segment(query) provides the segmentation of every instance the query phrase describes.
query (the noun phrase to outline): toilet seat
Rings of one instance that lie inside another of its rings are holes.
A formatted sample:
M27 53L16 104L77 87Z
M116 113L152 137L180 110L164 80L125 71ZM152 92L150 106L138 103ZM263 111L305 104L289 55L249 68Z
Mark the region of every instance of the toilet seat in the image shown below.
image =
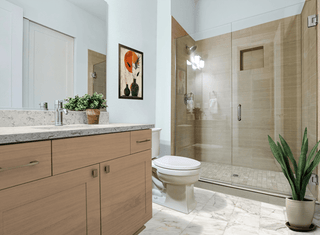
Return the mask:
M201 163L199 161L192 159L184 157L174 156L168 156L168 155L156 159L153 161L155 165L159 167L168 169L173 170L195 170L200 168L201 167Z
M163 156L163 157L156 159L152 161L152 165L156 168L158 172L163 174L175 176L186 176L199 175L201 166L200 162L190 158L174 156Z

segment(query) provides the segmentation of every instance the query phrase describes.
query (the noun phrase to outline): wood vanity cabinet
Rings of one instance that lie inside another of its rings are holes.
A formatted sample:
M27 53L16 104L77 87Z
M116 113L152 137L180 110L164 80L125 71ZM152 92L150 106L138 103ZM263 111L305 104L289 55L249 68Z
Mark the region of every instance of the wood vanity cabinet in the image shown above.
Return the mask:
M112 235L133 234L147 222L152 216L152 182L150 165L151 167L151 151L150 150L109 161L100 164L101 180L101 221L102 235Z
M40 164L12 170L9 175L15 179L23 178L23 174L32 176L23 181L16 180L16 185L12 186L12 181L8 184L4 183L0 184L11 187L0 190L0 235L100 235L132 235L138 230L152 217L151 146L145 144L145 139L151 139L151 131L139 131L129 132L83 137L0 146L0 162L5 153L12 153L13 157L22 154L21 150L33 148L38 144L39 149L34 151ZM133 153L131 150L132 138L134 132L134 142L143 144L141 151ZM51 154L51 169L49 174L39 174L48 170L48 148ZM7 174L0 173L0 180L10 181ZM45 153L46 158L42 159L39 153ZM30 154L24 153L28 156L24 159L30 161ZM28 174L29 170L33 174ZM38 174L39 178L35 178Z
M95 165L56 176L32 182L8 189L0 191L0 234L3 235L63 235L81 235L92 234L96 235L100 234L100 208L99 185L99 177L92 178L92 170L99 170L99 165Z

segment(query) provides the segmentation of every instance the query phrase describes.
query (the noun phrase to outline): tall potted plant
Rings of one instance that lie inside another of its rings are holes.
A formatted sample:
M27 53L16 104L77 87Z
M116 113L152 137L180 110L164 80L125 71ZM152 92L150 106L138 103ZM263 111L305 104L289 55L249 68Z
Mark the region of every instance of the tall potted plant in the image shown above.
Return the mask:
M103 98L103 94L94 93L92 96L88 94L85 95L81 97L77 96L74 98L69 97L71 98L66 99L67 103L63 106L67 109L75 111L82 111L86 110L87 120L88 124L99 124L100 110L107 107L105 98L104 100Z
M310 178L314 169L316 168L320 161L320 154L317 150L319 142L314 146L308 156L308 146L307 129L306 127L302 142L301 152L298 163L296 161L289 146L282 136L280 134L279 136L281 144L279 142L275 143L269 135L268 137L269 145L274 156L280 165L284 174L290 185L292 192L292 198L286 198L286 208L289 225L295 228L304 230L310 228L314 216L315 206L315 200L310 200L305 198L306 189ZM291 169L290 162L293 166L294 171Z

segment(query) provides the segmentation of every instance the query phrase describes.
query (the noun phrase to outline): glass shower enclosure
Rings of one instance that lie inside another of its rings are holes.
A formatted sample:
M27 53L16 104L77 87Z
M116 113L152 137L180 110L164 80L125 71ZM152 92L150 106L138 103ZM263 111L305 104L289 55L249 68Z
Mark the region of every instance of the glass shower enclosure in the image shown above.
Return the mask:
M280 133L290 146L294 156L299 157L304 127L308 127L309 149L317 142L317 79L316 48L317 32L316 28L307 28L307 15L316 14L316 1L312 0L305 4L302 14L285 17L286 9L282 9L235 22L209 30L213 36L194 39L188 35L175 39L175 59L176 74L175 95L176 103L174 117L174 155L189 157L201 161L202 165L201 181L228 184L275 194L289 195L291 191L288 183L281 170L280 166L272 155L267 139L268 135L277 140ZM264 23L264 19L268 18L271 14L284 15L277 20ZM316 197L315 189L309 188L306 195ZM198 68L196 64L200 61L198 55L204 62L204 68ZM262 22L256 26L252 26L252 22Z

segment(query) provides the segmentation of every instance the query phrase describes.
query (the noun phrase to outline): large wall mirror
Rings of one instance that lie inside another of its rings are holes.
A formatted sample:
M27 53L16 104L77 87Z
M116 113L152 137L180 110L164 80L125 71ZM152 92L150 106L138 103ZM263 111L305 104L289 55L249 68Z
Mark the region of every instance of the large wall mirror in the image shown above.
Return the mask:
M48 108L53 109L55 100L64 99L71 96L97 93L101 93L106 97L106 54L107 32L106 22L107 14L107 3L103 0L48 0L44 1L34 0L9 0L0 2L0 101L0 109L39 109L42 102L48 102Z

